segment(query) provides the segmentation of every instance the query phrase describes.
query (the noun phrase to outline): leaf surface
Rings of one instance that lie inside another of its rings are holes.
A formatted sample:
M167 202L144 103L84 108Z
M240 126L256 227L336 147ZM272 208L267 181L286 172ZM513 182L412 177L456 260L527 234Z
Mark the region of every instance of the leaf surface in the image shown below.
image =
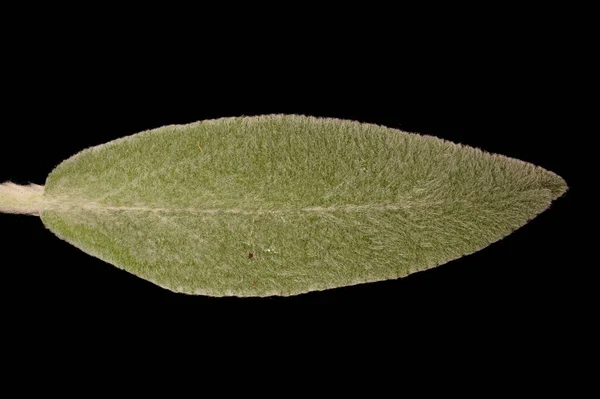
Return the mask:
M47 206L39 212L45 225L58 236L86 252L167 289L188 294L250 296L287 295L400 277L436 266L486 247L528 222L568 189L562 177L535 165L435 138L357 122L297 116L273 116L226 118L179 126L165 126L87 149L60 164L47 178L44 195Z

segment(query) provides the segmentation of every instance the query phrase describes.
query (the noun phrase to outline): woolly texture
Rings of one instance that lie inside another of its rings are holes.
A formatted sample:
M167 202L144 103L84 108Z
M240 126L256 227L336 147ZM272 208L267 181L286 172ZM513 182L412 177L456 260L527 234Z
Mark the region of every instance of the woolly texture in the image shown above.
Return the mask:
M10 182L6 182L0 185L0 212L22 214L39 215L40 211L45 205L43 195L44 187L39 185L33 184L26 186L18 185Z
M270 116L227 118L155 129L84 150L59 165L47 178L43 206L36 207L46 227L63 239L90 254L175 292L220 296L251 296L292 295L311 291L400 277L436 266L486 247L528 222L567 190L566 182L557 175L532 164L434 138L370 124L299 116L274 115ZM0 191L0 211L21 210L4 191Z

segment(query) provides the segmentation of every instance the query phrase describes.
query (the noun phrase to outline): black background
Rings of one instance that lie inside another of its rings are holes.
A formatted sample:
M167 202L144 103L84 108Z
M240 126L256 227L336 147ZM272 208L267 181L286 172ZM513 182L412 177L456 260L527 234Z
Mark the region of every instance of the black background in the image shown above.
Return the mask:
M368 392L390 381L394 392L405 392L417 373L423 376L418 390L459 388L540 393L543 388L572 395L593 372L594 346L587 337L598 338L592 322L597 318L597 279L588 277L594 269L594 209L581 202L583 186L594 187L596 178L584 179L585 170L594 173L593 140L598 125L588 117L596 114L595 13L581 7L496 4L428 4L421 13L373 4L258 6L211 2L202 9L172 13L161 3L152 17L152 4L132 9L21 4L7 4L0 33L0 181L41 184L55 166L81 149L161 125L228 116L287 113L354 119L432 135L535 163L564 177L570 191L532 221L504 239L476 253L403 279L355 286L285 298L251 299L195 297L173 294L88 255L52 235L36 217L0 214L0 331L5 385L22 389L78 388L86 376L99 379L85 388L106 387L120 375L133 381L137 389L151 385L154 394L170 368L178 369L178 383L193 382L196 391L212 378L201 366L229 379L219 387L265 392L284 376L293 378L285 390L307 387L314 380L334 382L336 395L345 386L355 391L371 369L377 374ZM133 379L137 359L141 359L157 378ZM335 380L338 360L354 373ZM245 376L256 370L259 376L241 382L235 371ZM104 368L101 374L87 366L89 361ZM273 367L256 367L261 359Z
M563 176L571 190L531 222L504 239L480 251L431 270L400 279L305 294L288 298L215 298L174 294L84 253L53 236L35 216L0 215L3 294L10 307L40 315L52 311L76 312L92 307L116 304L150 310L161 304L185 305L192 311L271 308L284 309L297 304L331 304L352 310L381 311L394 317L414 311L433 317L463 315L476 320L490 315L525 322L570 311L572 292L577 290L579 268L572 243L572 205L578 189L570 155L574 151L575 129L567 130L554 90L535 74L535 67L485 69L481 59L476 69L453 65L456 55L441 55L431 62L413 58L405 66L382 59L371 65L354 65L345 53L314 56L312 63L296 64L297 58L273 59L256 66L256 55L245 52L233 63L186 62L185 54L126 57L123 52L107 60L95 53L52 53L44 43L36 52L32 50L13 60L4 81L0 159L0 181L43 184L48 173L63 160L85 148L162 125L187 123L203 119L232 116L286 113L352 119L435 136L534 163Z

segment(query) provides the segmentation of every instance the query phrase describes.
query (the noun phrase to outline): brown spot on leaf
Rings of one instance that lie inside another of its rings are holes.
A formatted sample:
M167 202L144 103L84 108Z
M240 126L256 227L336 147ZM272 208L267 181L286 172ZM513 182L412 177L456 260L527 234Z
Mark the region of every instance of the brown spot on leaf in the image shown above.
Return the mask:
M253 258L253 256L254 256L252 252L249 252L248 254L248 258Z

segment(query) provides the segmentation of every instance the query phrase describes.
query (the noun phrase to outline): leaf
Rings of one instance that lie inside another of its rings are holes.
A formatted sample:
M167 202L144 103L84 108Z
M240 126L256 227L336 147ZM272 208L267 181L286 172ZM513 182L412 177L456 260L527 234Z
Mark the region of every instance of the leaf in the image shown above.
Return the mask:
M92 255L165 288L182 293L221 296L253 296L286 295L395 278L428 269L486 247L527 223L567 190L566 182L555 174L532 164L427 136L422 136L376 125L332 119L277 115L273 116L227 118L151 130L84 150L59 165L48 177L43 192L39 186L0 185L0 211L39 214L45 226L61 238Z

